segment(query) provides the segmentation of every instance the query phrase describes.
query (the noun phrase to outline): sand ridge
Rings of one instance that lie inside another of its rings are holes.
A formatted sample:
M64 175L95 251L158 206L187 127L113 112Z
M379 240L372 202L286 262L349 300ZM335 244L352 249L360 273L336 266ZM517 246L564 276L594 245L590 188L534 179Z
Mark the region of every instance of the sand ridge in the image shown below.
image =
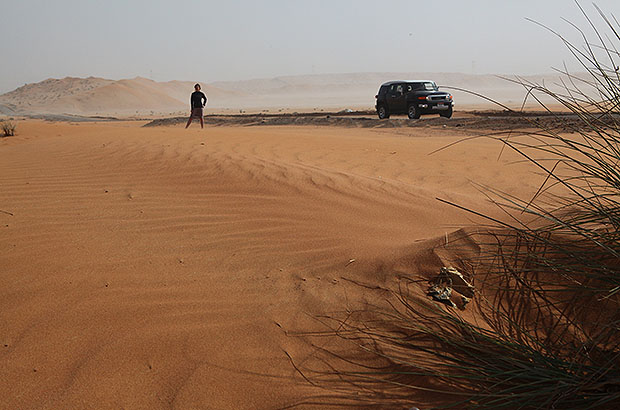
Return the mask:
M318 326L311 316L363 300L365 291L342 278L382 282L394 271L436 270L443 261L437 254L422 252L415 243L441 238L472 222L470 216L435 200L440 197L495 214L500 214L469 181L501 185L509 192L527 194L538 188L524 164L505 167L516 158L508 153L498 160L500 146L484 138L432 155L427 154L463 136L440 129L349 129L322 127L210 127L185 130L181 127L144 128L136 122L70 124L20 120L18 137L0 139L0 209L12 213L0 213L1 280L0 295L0 380L0 408L281 408L318 393L295 372L286 354L302 359L314 355L310 346L285 334L286 330L312 330Z
M62 114L85 115L116 115L125 117L138 114L184 111L189 110L189 97L196 82L186 81L174 81L158 82L142 77L137 77L129 79L113 80L94 77L82 78L67 77L62 79L48 79L37 83L27 84L10 92L0 95L0 112L8 115L23 114ZM244 94L236 91L225 91L204 83L203 91L216 100L238 97Z

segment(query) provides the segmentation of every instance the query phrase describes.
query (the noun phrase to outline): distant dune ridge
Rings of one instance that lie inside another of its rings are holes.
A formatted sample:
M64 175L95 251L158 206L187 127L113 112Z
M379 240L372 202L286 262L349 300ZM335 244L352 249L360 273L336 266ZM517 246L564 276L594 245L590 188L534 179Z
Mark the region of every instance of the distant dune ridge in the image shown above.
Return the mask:
M126 115L135 113L142 114L153 112L171 112L186 109L189 105L189 97L196 82L180 81L158 82L149 79L138 77L132 79L112 80L93 77L79 78L67 77L63 79L48 79L38 83L24 85L15 90L0 96L0 111L6 114L31 114L48 113L52 114L105 115L121 114ZM203 91L213 98L229 97L232 93L204 84ZM236 97L239 92L232 92Z
M327 74L288 76L240 81L221 81L208 84L199 81L209 99L209 108L217 109L302 108L329 108L344 107L368 108L374 105L374 97L381 83L391 80L429 79L437 82L440 86L461 88L474 91L509 105L518 106L526 94L524 88L496 75L476 75L456 73L351 73L347 74ZM94 77L82 78L67 77L63 79L49 79L36 83L28 84L0 96L0 114L52 114L107 115L163 114L188 110L189 96L193 90L194 81L177 81L159 82L140 77L129 79L113 80ZM489 103L479 97L455 90L449 90L454 94L457 105L476 105ZM549 83L555 81L557 75L524 76L529 81Z

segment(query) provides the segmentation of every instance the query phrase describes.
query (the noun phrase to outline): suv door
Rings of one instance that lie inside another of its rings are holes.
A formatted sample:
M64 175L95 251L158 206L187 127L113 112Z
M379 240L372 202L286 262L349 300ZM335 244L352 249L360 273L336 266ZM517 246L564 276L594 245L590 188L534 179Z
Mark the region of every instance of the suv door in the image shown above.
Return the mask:
M396 84L392 84L388 90L387 99L388 106L391 113L405 113L407 109L406 98L405 94L404 83L398 83Z

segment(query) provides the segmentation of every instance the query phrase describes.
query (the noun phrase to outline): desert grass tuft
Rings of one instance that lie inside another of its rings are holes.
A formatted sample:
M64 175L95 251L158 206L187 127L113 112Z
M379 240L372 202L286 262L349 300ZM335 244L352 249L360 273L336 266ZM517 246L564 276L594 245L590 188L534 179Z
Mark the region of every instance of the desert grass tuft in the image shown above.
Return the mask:
M466 314L427 301L408 286L400 286L387 305L325 318L332 331L326 332L356 344L359 351L376 358L375 366L365 365L363 360L332 353L332 363L325 370L306 369L305 376L321 385L334 387L343 401L350 400L379 407L418 406L424 393L442 408L505 409L603 409L620 407L620 70L619 66L620 24L597 9L601 28L582 10L585 20L594 34L594 42L577 25L572 25L583 38L584 46L576 46L554 31L584 70L578 75L559 69L560 81L554 89L518 78L512 79L526 88L526 98L533 98L552 116L556 115L545 101L552 100L576 119L569 128L548 128L532 120L533 133L494 135L498 142L522 156L543 175L539 191L531 198L517 198L499 189L483 188L489 199L505 212L503 220L487 218L488 233L477 237L483 252L470 265L476 281L475 314Z
M11 136L15 136L16 124L11 121L0 121L0 127L2 130L5 137Z

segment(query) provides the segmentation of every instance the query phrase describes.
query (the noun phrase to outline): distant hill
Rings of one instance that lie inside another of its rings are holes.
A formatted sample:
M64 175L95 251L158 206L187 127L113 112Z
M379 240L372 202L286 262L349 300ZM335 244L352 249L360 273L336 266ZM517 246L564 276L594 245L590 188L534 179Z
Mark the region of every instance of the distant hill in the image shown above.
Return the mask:
M453 87L467 89L512 106L520 105L526 93L523 87L494 75L475 75L456 73L351 73L343 74L301 75L239 81L221 81L203 85L203 90L209 98L208 108L218 110L224 109L245 110L264 108L275 109L362 108L371 108L374 103L374 96L382 82L398 79L431 79L454 94L457 107L465 105L490 104L484 100L471 94L449 88ZM88 115L116 115L120 116L187 112L189 104L189 96L193 89L194 82L184 81L157 82L149 79L138 77L132 79L114 80L93 77L83 78L68 77L63 79L48 79L37 83L25 85L0 96L0 114L65 114ZM556 81L557 75L524 76L529 81L549 84Z
M144 78L138 77L132 79L112 80L93 77L83 78L68 77L63 79L48 79L37 83L25 85L0 96L0 110L6 114L66 114L89 115L122 115L175 112L189 109L189 97L193 89L194 82L181 81L159 82ZM231 93L205 84L203 91L212 98L230 97ZM240 96L239 92L233 91L231 95Z

